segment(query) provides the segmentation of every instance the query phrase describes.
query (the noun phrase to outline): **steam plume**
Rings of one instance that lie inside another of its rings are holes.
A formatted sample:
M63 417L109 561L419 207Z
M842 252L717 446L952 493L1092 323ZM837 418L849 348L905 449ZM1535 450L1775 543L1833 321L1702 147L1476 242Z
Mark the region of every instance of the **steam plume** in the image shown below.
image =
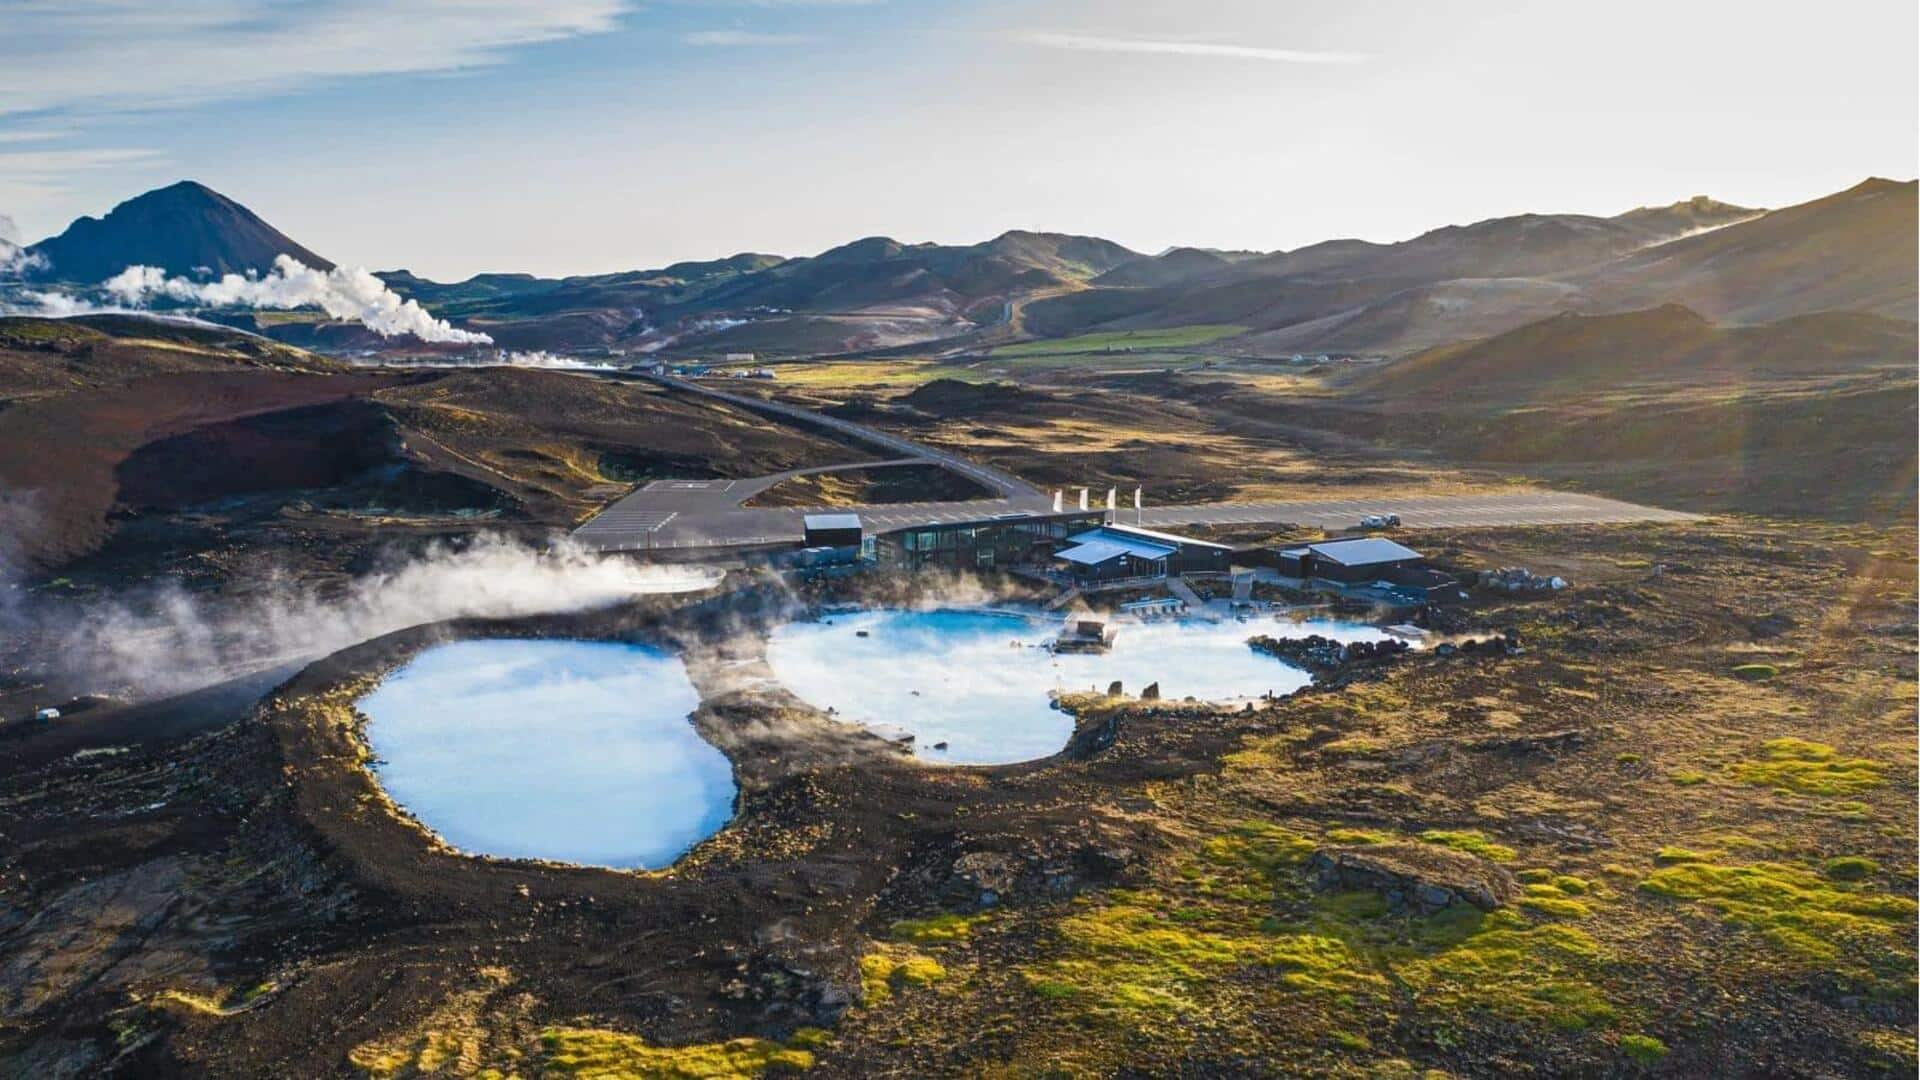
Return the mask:
M460 617L504 617L565 612L609 605L640 594L691 591L713 586L717 575L699 567L645 567L620 558L604 558L567 541L545 552L489 533L459 551L439 545L393 568L357 578L340 594L325 594L274 574L244 598L222 600L193 595L171 585L139 598L62 617L22 609L13 615L25 630L59 646L62 667L93 686L148 698L180 693L286 663L312 659L405 627Z
M322 272L284 254L276 257L272 271L263 277L229 273L214 282L197 282L184 277L169 277L161 267L131 265L102 285L112 295L133 306L155 297L220 306L280 309L318 306L335 318L352 319L385 337L409 334L429 343L490 344L493 340L486 334L459 329L427 312L415 300L402 298L365 268L340 268Z

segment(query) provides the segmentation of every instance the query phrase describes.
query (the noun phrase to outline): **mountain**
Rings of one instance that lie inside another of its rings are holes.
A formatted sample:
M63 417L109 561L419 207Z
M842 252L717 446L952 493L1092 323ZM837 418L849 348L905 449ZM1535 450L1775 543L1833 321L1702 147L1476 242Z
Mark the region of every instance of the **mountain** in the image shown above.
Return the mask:
M764 307L840 313L882 304L897 306L909 304L956 314L985 299L1010 299L1010 294L1087 281L1142 256L1120 245L1098 238L1049 233L1014 231L975 245L906 244L888 237L867 237L808 258L791 259L701 298L701 306Z
M26 249L46 262L35 276L74 283L95 284L134 264L158 266L175 275L217 275L234 272L267 272L278 255L286 254L313 268L332 269L334 264L299 245L240 204L194 181L183 181L124 201L102 218L80 217L63 233Z
M1850 189L1700 235L1687 236L1642 251L1584 276L1581 281L1594 295L1596 306L1617 309L1673 301L1721 321L1757 322L1824 310L1866 311L1908 320L1916 319L1917 286L1915 259L1919 183L1872 178Z

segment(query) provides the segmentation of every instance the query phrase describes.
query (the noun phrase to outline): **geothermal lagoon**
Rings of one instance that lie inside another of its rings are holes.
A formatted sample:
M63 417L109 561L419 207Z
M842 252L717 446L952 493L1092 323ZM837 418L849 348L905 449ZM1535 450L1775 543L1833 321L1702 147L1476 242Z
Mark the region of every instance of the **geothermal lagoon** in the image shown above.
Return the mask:
M1387 635L1369 625L1326 621L1177 621L1120 624L1109 653L1053 653L1039 646L1058 633L1058 621L968 610L872 610L779 627L768 642L768 660L776 677L799 698L846 721L914 734L916 753L926 760L951 764L1006 764L1046 757L1063 749L1074 729L1074 718L1050 706L1052 692L1103 691L1116 679L1130 695L1157 681L1164 699L1226 700L1292 693L1311 682L1307 672L1250 650L1245 641L1255 634L1296 638L1314 634L1343 641L1378 640Z
M440 645L422 652L360 701L378 778L390 797L451 845L468 853L634 869L664 867L724 825L731 816L736 791L729 760L695 731L688 718L700 701L680 659L656 649L630 644L554 640L481 640Z

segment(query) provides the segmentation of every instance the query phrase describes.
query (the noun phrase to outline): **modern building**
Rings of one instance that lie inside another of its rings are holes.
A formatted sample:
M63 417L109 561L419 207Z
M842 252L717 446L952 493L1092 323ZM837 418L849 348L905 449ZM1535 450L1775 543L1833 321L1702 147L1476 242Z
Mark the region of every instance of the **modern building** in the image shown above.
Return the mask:
M833 514L807 514L803 518L804 535L803 548L835 547L861 547L864 528L858 514L848 513Z
M1163 577L1174 574L1228 571L1231 559L1231 547L1136 527L1104 524L1096 528L1070 536L1071 545L1055 553L1078 583L1087 584L1142 577Z
M1287 547L1275 553L1275 564L1281 574L1302 579L1322 579L1343 584L1359 584L1388 580L1392 571L1419 567L1423 558L1418 552L1383 537L1362 537Z
M1099 527L1105 517L1101 511L1055 513L1014 513L987 518L929 524L877 534L874 538L874 557L881 566L896 569L917 570L928 566L953 570L1005 568L1016 565L1046 566L1058 548L1067 544L1068 537Z

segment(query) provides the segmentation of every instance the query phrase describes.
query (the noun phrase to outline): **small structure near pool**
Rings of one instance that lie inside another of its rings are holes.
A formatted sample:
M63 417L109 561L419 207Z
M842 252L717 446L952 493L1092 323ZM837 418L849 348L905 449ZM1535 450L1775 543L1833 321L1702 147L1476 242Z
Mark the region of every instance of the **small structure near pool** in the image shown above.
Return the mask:
M1272 553L1273 564L1280 574L1305 581L1316 580L1347 587L1375 585L1390 587L1394 593L1415 603L1451 603L1467 599L1454 576L1426 565L1423 554L1384 537L1362 537L1286 546Z

